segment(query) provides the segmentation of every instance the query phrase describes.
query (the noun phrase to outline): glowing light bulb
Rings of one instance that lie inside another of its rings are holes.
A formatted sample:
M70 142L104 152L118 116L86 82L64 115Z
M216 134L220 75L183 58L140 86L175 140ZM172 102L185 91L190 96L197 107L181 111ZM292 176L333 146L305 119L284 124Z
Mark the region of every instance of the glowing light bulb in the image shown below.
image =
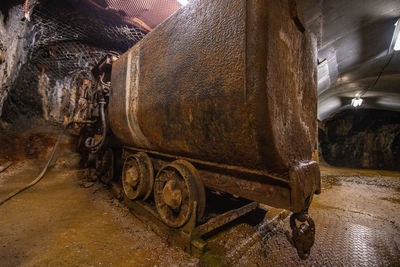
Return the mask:
M357 98L353 98L351 104L353 107L358 107L362 105L363 101L364 100L359 97L355 97Z
M176 0L183 6L184 6L188 4L188 0Z
M391 45L392 46L394 51L400 51L400 18L395 24L395 29Z

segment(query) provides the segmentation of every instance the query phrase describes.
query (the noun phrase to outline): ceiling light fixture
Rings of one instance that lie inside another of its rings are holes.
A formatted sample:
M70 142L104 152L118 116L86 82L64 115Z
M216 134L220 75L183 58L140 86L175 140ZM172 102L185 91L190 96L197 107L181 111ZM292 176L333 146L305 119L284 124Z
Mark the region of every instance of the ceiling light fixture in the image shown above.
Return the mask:
M363 100L360 96L356 96L356 97L352 99L351 104L353 107L358 107L362 105L363 101Z
M188 4L188 0L177 0L182 6L186 6Z
M396 23L393 25L395 25L395 29L392 41L390 47L395 51L400 51L400 19L398 19Z

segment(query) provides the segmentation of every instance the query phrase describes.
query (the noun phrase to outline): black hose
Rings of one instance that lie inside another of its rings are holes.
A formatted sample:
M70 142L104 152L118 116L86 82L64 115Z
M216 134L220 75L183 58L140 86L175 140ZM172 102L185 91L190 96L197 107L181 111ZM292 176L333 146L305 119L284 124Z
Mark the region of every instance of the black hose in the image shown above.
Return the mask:
M7 162L2 166L0 166L0 173L1 173L8 169L12 164L12 162Z
M50 155L46 164L44 168L37 178L31 182L31 183L24 187L20 189L15 191L10 194L5 198L0 201L0 206L2 205L20 193L28 189L38 183L44 176L54 156L56 150L64 133L64 129L58 136L57 140Z
M99 142L93 144L94 140L94 138L92 137L87 138L85 142L85 144L86 148L94 150L91 152L95 153L102 147L105 141L107 132L107 127L104 107L106 103L104 100L100 102L100 112L102 124L102 136Z

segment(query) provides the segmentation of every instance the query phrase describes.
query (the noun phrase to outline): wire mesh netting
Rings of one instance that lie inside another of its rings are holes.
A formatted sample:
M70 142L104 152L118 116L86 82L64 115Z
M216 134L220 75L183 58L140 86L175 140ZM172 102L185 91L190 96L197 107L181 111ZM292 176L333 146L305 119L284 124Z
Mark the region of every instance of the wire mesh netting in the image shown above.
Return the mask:
M8 113L24 112L33 113L46 113L46 107L41 110L46 101L42 98L51 98L55 90L69 91L68 94L72 95L77 85L70 78L74 79L83 76L90 77L92 69L111 51L122 54L143 38L149 31L160 23L181 6L177 0L134 0L130 1L116 0L64 0L60 1L40 0L29 0L30 10L30 22L25 22L28 26L28 44L26 48L28 52L28 60L21 68L16 80L5 104L8 108ZM64 87L71 87L66 89L59 85L64 82ZM30 105L32 111L27 110ZM54 119L60 120L61 116ZM53 108L47 107L48 111ZM47 82L43 82L44 77Z
M76 0L74 1L58 1L57 6L51 1L39 1L32 11L32 20L34 35L31 63L47 67L47 73L55 78L69 75L71 71L80 70L88 68L104 56L107 51L112 50L120 53L124 52L145 36L149 29L155 27L181 6L177 0L135 0L131 1L111 0ZM144 29L141 25L150 26Z
M97 16L87 17L79 11L68 11L64 13L56 12L50 10L44 5L39 4L33 9L32 16L32 20L34 35L33 45L30 64L40 68L45 67L47 75L55 79L64 77L78 71L89 70L110 50L115 50L120 53L124 52L145 36L145 32L132 25L125 25L104 16L100 18Z
M101 5L102 5L106 8L122 12L125 14L128 19L136 18L143 22L151 28L155 27L164 20L182 5L176 0L137 0L133 1L119 0L91 0Z

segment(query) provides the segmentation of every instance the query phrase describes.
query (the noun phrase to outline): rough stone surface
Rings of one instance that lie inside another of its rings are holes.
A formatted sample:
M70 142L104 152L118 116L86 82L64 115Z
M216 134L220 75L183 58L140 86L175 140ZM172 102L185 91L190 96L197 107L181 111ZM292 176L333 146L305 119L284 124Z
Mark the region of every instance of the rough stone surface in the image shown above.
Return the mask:
M105 50L87 44L88 40L74 40L80 36L76 27L66 22L58 21L57 12L61 14L68 13L58 6L52 10L50 19L43 1L30 1L31 18L30 22L22 20L24 16L23 5L7 4L15 7L1 8L0 23L0 114L1 120L10 123L19 122L22 117L30 119L42 117L46 120L61 123L72 118L75 109L77 89L82 78L91 79L91 70L98 60L104 56ZM102 37L102 32L97 34Z
M74 113L77 100L76 101L76 96L78 92L79 88L79 82L82 77L78 74L71 75L64 78L65 79L52 80L45 74L39 79L38 91L41 95L42 101L42 113L45 120L49 120L58 122L69 121L72 119Z
M10 9L7 20L4 22L4 14L0 13L0 115L1 117L4 102L15 81L22 66L27 60L31 38L29 37L28 24L20 20L23 18L24 14L22 6L18 5Z
M324 122L324 129L320 129L320 145L323 158L328 163L337 166L377 169L400 170L400 113L388 111L368 110L347 110Z

